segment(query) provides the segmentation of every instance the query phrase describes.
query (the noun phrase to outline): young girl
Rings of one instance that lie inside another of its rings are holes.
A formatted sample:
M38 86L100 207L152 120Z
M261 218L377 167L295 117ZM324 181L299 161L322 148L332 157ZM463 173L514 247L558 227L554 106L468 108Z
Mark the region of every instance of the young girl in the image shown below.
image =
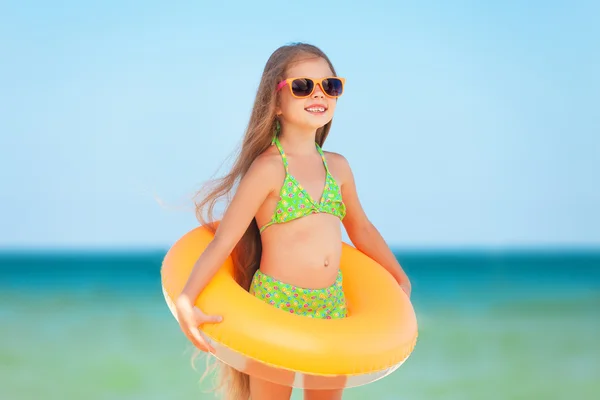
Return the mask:
M366 216L359 201L352 172L347 160L340 154L322 151L322 147L329 133L338 98L344 91L344 79L337 76L332 64L326 55L315 46L300 43L280 47L269 58L264 70L240 153L230 173L220 180L197 205L197 217L203 225L212 226L214 206L220 198L228 198L237 182L237 188L214 234L214 238L196 262L188 281L177 301L177 311L181 329L192 343L202 351L213 351L199 334L198 325L221 322L221 317L206 315L194 305L196 298L231 253L234 262L236 281L253 295L280 309L313 318L345 318L346 304L339 265L342 248L341 221L355 247L387 269L410 297L411 286L408 278L382 237ZM253 377L224 366L230 399L274 400L290 398L292 389ZM288 296L282 292L292 287L309 288L328 295L317 308L288 305L286 301L272 301L276 289L280 300ZM341 390L305 390L305 399L341 399Z

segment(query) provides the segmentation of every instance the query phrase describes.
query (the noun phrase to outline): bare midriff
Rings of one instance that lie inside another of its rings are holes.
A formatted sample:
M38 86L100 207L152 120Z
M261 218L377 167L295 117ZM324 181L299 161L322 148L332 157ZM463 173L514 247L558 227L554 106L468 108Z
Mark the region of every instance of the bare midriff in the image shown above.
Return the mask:
M280 281L304 288L316 289L331 286L335 281L338 273L342 248L340 219L335 216L324 213L316 213L287 223L272 225L261 234L262 244L262 254L260 268L262 272Z

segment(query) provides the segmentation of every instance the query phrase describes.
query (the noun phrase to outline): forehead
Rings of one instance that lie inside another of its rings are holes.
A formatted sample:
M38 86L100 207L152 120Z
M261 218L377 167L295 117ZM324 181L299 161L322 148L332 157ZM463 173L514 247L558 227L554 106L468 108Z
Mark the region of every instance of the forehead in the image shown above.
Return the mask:
M286 73L286 78L303 76L316 78L334 75L333 74L326 60L320 57L316 57L304 57L291 63L288 67Z

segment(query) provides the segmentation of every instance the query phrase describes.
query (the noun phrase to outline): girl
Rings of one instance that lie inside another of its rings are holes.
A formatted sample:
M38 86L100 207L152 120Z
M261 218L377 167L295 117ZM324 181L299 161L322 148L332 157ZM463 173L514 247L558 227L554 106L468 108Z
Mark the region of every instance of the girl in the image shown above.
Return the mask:
M346 305L339 266L342 247L341 220L353 245L388 270L410 297L411 283L382 237L365 215L358 198L352 171L347 160L342 155L321 150L330 129L338 98L344 91L344 79L338 77L328 57L316 46L300 43L280 47L269 58L264 70L240 153L230 173L220 180L197 205L197 217L201 223L212 227L214 205L220 198L228 198L237 182L238 187L219 224L212 241L196 262L188 281L177 301L178 320L185 335L200 350L213 352L199 333L198 325L221 322L221 317L206 315L194 305L196 298L231 253L234 262L237 282L252 294L278 308L312 318L345 318ZM243 374L224 365L229 399L276 400L290 398L292 389ZM272 301L274 292L279 290L277 299L287 298L283 291L294 286L328 294L315 309L308 303L295 306L285 301ZM305 399L341 399L342 390L304 390Z

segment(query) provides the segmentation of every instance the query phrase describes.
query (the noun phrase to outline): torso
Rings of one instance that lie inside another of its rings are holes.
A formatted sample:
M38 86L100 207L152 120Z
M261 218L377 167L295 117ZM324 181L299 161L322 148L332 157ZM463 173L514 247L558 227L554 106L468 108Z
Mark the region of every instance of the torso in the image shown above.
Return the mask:
M305 288L324 288L334 283L338 273L342 248L341 221L337 216L325 213L314 213L288 222L272 224L261 233L262 253L260 270L278 280ZM326 171L319 155L315 153L314 157L303 159L291 158L288 154L289 172L313 199L318 202L324 189ZM256 220L259 227L263 227L272 220L274 212L280 199L280 188L286 178L286 174L279 151L272 146L264 155L280 165L278 176L274 180L278 183L256 213ZM334 158L325 153L330 174L341 188L342 185Z

